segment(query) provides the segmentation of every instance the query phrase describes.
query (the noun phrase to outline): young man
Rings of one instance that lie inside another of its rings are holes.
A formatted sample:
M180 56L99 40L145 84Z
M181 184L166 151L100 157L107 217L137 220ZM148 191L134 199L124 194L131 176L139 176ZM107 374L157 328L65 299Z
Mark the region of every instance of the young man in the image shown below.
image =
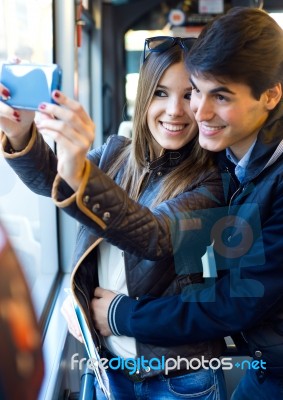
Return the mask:
M227 14L217 19L203 31L189 55L187 62L191 75L192 90L191 106L199 126L199 138L201 146L216 153L224 176L230 176L229 215L216 222L212 235L215 239L214 251L218 270L218 277L213 285L201 292L195 291L176 296L154 299L146 296L138 300L122 295L115 295L98 287L95 292L97 299L92 302L97 327L104 335L110 334L108 322L114 334L132 336L141 342L169 346L177 342L181 344L231 335L241 331L246 340L251 354L261 368L248 370L233 395L233 400L272 399L283 398L283 117L282 91L283 69L283 31L267 13L258 9L234 8Z

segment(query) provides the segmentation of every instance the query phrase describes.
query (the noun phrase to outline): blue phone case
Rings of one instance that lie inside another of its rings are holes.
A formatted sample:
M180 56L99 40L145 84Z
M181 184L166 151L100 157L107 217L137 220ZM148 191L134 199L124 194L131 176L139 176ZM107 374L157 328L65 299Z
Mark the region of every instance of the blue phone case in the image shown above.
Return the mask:
M0 82L9 89L11 96L6 99L2 97L1 100L14 108L33 110L38 110L38 107L41 102L48 102L55 103L51 97L51 92L56 89L61 90L61 80L62 72L60 67L56 64L43 65L25 64L3 64L2 67Z

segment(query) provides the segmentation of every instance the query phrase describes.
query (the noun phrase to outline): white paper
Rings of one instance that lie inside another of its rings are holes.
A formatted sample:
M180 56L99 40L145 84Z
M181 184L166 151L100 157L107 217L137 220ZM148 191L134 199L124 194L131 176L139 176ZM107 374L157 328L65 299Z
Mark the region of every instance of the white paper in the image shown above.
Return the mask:
M85 318L70 289L65 289L66 292L71 295L73 301L74 309L80 329L89 360L91 360L92 367L91 368L94 372L97 379L99 385L105 396L107 400L111 400L109 381L105 369L100 365L99 360L100 362L100 357L95 346L88 326L85 320Z

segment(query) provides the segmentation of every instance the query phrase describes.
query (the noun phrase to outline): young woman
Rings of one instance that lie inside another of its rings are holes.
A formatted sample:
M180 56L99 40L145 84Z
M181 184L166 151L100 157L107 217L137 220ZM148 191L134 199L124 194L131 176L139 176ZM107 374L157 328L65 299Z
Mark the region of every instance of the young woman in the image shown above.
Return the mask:
M184 54L191 41L178 38L150 38L146 42L147 55L141 68L133 124L133 140L112 136L102 148L87 152L94 139L94 126L89 117L77 102L56 91L53 96L58 105L44 103L38 108L46 117L30 129L32 115L22 111L15 111L1 104L2 144L6 159L27 185L37 193L52 196L56 203L81 223L74 260L73 286L78 300L83 307L91 328L94 341L104 357L111 359L119 357L125 359L144 360L143 365L132 374L125 368L107 369L111 390L115 399L176 399L183 398L214 399L226 399L226 391L221 368L215 367L213 360L221 355L223 348L223 340L214 340L188 345L176 345L166 348L155 345L148 346L127 337L113 336L102 339L95 330L92 322L91 307L95 287L99 286L137 298L143 295L160 296L184 293L198 289L208 282L203 278L201 258L210 242L211 209L220 205L223 200L221 179L208 152L200 148L197 137L197 126L190 108L191 87L184 61ZM57 158L45 143L41 134L47 134L57 142ZM65 306L65 312L71 332L78 336L71 317ZM170 371L165 371L164 362L170 364ZM97 389L97 398L104 398ZM9 88L0 87L1 93ZM131 226L131 220L134 215L135 223Z

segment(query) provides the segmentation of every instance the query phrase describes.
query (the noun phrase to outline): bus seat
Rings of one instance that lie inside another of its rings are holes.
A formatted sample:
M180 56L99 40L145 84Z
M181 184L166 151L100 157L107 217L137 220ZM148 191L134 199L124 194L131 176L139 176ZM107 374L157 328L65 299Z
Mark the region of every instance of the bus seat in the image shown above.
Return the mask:
M118 131L118 135L125 136L125 137L130 138L132 137L132 125L133 125L132 121L122 121L120 124Z

